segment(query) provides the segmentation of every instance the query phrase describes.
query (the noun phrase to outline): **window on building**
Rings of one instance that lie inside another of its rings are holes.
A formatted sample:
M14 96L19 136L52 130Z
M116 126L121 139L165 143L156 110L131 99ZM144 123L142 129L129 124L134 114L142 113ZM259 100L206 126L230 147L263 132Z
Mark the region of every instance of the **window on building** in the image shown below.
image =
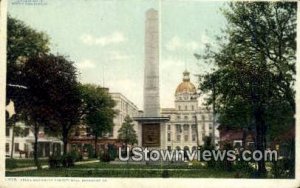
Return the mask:
M181 110L181 106L179 104L178 109L179 110Z
M169 132L167 135L167 139L170 143L171 139L171 134Z
M187 142L188 140L188 135L185 135L184 137L184 141Z
M192 104L191 109L194 110L194 105L193 106Z
M193 134L192 137L192 141L196 141L196 134Z
M167 129L170 130L171 130L170 124L168 124Z
M181 135L177 135L177 140L178 142L181 141Z
M10 129L8 128L6 128L6 136L10 136Z
M202 115L202 120L205 121L205 115Z
M194 124L190 127L192 128L192 132L195 132L196 130L196 125Z
M209 129L212 129L212 124L209 124Z
M184 119L187 120L188 118L188 116L184 116Z
M194 146L192 147L192 151L194 151L198 149L196 148L198 147Z
M181 127L181 125L180 124L176 124L176 131L177 133L181 133L182 132Z
M180 118L180 116L177 116L178 121Z
M6 147L5 151L8 152L9 152L9 143L6 143Z
M25 128L24 133L25 131L25 137L29 135L29 128L27 128L29 127Z
M167 146L167 150L170 151L171 151L171 146Z
M15 143L14 151L17 152L19 151L19 143Z
M185 110L187 110L187 106L185 106Z
M212 115L209 115L209 121L212 121Z
M184 132L185 131L188 131L189 129L189 125L187 124L186 123L183 127Z

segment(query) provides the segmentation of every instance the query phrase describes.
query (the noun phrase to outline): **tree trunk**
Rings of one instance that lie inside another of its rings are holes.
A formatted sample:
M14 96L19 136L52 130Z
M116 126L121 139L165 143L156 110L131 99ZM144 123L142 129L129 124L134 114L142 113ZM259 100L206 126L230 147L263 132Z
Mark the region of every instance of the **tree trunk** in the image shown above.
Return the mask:
M94 143L94 157L97 158L97 146L98 136L99 135L95 134Z
M263 118L263 111L262 107L258 107L258 109L256 109L254 117L255 118L256 130L256 149L260 151L264 157L264 152L266 148L265 143L265 121ZM265 161L263 157L261 160L257 161L258 165L258 174L256 174L260 177L263 177L266 173Z
M63 155L66 155L68 151L67 151L68 137L66 133L64 131L63 136Z
M14 132L15 122L12 127L12 134L11 147L11 159L13 159L14 147L14 139L15 135Z
M38 157L38 139L39 127L35 122L34 127L34 135L35 139L34 146L34 162L37 168L40 169L41 169L40 162L39 164Z

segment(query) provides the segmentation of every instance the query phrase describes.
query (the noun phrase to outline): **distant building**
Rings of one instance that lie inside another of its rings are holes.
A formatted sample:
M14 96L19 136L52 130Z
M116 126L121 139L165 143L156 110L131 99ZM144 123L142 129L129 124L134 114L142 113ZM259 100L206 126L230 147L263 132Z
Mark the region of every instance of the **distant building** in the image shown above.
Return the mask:
M19 127L23 129L24 133L24 135L22 136L15 133L14 138L13 157L16 158L21 158L19 157L26 158L33 157L34 147L35 137L34 139L34 134L29 126L24 126L26 125L22 122L17 122L15 126L15 127ZM42 126L38 134L38 156L41 157L48 157L53 154L55 153L60 154L62 153L62 148L63 144L62 141L57 138L49 136L46 135ZM5 153L8 158L11 154L12 146L12 140L13 130L11 127L7 127L6 130L6 138Z
M117 112L117 114L113 121L114 123L113 131L108 135L110 139L111 138L117 139L118 137L118 131L121 127L124 120L127 115L131 117L131 118L134 117L139 116L142 112L138 110L137 106L123 95L120 93L110 93L110 96L111 94L113 100L116 102L116 106L114 108ZM137 126L136 122L134 122L135 126L134 127L135 130L137 130Z
M131 117L138 116L142 112L138 110L137 106L123 95L124 94L118 93L110 93L110 94L112 98L116 103L116 107L115 105L114 109L117 113L113 120L114 125L112 131L103 135L99 138L97 143L98 149L103 148L108 144L114 144L118 146L122 146L122 140L118 140L118 131L121 127L124 120L127 115ZM72 148L77 150L80 151L84 151L85 146L88 145L92 145L94 148L94 137L91 133L89 126L83 124L79 124L76 128L69 140L69 144L68 149L69 150ZM135 124L134 129L137 130L137 126L136 122L132 122ZM108 89L106 89L107 91L108 93Z
M184 149L195 150L197 147L197 141L199 145L203 145L205 137L209 136L213 137L213 113L209 108L198 106L198 100L196 88L194 84L190 82L189 72L184 70L183 75L183 80L177 87L175 94L175 108L161 108L161 115L164 117L170 117L170 121L166 123L165 129L163 132L165 135L165 145L161 146L165 149ZM215 140L216 146L218 143L219 135L217 130L215 127Z
M255 132L252 130L251 130L244 128L234 128L223 125L221 125L218 127L220 134L220 147L221 149L225 147L225 145L229 145L234 148L239 148L254 149L255 147Z

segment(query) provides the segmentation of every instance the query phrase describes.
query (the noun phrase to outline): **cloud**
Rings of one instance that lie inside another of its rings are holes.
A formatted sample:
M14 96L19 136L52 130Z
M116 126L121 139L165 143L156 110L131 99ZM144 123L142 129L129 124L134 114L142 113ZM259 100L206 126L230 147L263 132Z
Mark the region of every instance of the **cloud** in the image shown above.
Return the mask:
M82 62L76 63L76 66L80 69L89 69L94 68L96 67L96 63L94 61L87 59L83 59L85 60L80 61Z
M126 78L116 77L116 76L108 80L107 86L109 87L110 92L118 92L122 93L122 94L136 105L137 105L139 109L142 109L143 105L143 80L137 80L130 78Z
M170 51L183 50L193 50L193 51L199 48L199 44L198 43L194 41L190 41L186 42L181 39L177 36L174 36L166 45L166 49Z
M178 37L179 36L174 36L165 46L167 50L171 51L175 51L179 50L184 51L195 51L200 49L202 50L204 49L206 44L208 44L215 45L209 36L208 37L205 33L201 35L199 42L193 41L185 41Z
M132 58L132 57L131 55L127 55L123 53L121 53L117 51L110 51L106 54L108 54L109 60L113 60L117 61L122 60L127 60Z
M105 46L112 44L117 44L125 41L126 39L123 34L123 33L117 31L109 35L100 37L96 37L92 35L88 34L83 34L80 38L80 39L84 44L92 46L92 45L96 45Z

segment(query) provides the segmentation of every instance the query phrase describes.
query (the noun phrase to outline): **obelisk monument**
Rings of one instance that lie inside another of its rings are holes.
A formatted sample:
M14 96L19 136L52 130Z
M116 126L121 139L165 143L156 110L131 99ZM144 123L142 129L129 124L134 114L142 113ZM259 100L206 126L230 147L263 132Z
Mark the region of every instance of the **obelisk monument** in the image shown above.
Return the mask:
M145 55L144 78L144 117L160 117L160 109L159 86L159 29L158 14L157 10L150 9L146 12L145 29Z
M165 122L169 120L169 118L163 117L160 116L160 106L159 83L159 22L158 11L154 9L150 9L146 12L145 25L145 39L144 46L145 50L144 71L144 111L142 117L133 118L139 123L139 131L140 139L139 143L142 147L157 148L161 148L165 146L164 130Z

